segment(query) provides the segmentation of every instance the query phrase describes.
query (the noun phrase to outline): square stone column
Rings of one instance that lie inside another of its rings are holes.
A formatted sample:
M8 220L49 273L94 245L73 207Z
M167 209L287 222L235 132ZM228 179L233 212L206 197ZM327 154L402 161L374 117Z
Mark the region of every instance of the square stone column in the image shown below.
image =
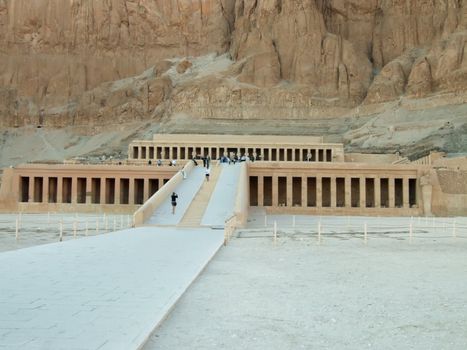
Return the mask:
M92 179L91 177L87 177L86 180L86 204L91 204L92 202Z
M43 177L42 197L42 202L44 203L48 203L49 195L49 178L45 176L46 177Z
M77 177L73 176L72 178L71 191L71 202L72 204L76 204L77 202Z
M345 207L347 208L351 208L351 177L345 177Z
M60 175L57 179L57 203L63 203L63 177L61 176Z
M360 177L359 181L360 185L360 207L362 208L366 208L366 184L365 177Z
M376 208L380 208L381 206L381 181L380 177L376 176L374 180L374 186L375 192L374 190L375 200L375 206Z
M389 177L388 182L388 188L389 204L389 208L395 208L395 178L393 177Z
M336 202L337 197L336 184L336 178L335 176L331 176L330 181L331 191L331 206L332 208L336 208L337 207Z
M100 204L105 204L106 202L106 188L107 184L105 176L104 178L100 178L100 195L99 193L100 199Z
M177 159L180 160L181 158L181 147L176 147L177 149Z
M135 189L135 178L131 177L130 179L129 177L129 203L130 205L134 205Z
M406 208L410 208L409 199L409 179L406 177L404 177L403 180L403 207Z
M322 208L322 176L316 176L316 207L318 208Z
M258 205L259 207L263 207L264 205L264 177L262 176L258 176Z
M148 178L144 178L143 197L143 202L146 202L149 198L149 180Z
M301 199L302 207L307 207L307 178L306 176L302 176L301 193Z
M34 202L34 190L35 178L34 176L30 176L29 179L29 185L28 189L29 195L28 202L30 203Z
M278 177L277 175L273 175L272 180L272 206L274 207L278 207Z
M115 181L115 204L121 204L120 194L121 188L120 183L121 179L120 178L116 178Z
M169 159L172 160L173 158L173 151L174 147L170 146L169 149Z
M291 148L291 161L295 161L295 148ZM286 151L286 155L288 152L288 148Z
M287 203L287 207L292 207L293 205L293 180L292 176L288 175L286 178L287 183L286 184L286 191L287 191L286 195Z
M136 158L141 159L142 159L142 146L138 146L138 157Z

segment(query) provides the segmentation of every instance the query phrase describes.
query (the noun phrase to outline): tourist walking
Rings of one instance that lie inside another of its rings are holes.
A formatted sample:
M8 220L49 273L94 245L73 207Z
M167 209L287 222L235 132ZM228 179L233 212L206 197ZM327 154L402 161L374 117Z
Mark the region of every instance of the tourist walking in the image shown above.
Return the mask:
M209 183L210 172L210 168L206 168L205 173L207 183L208 181Z
M210 165L211 159L209 155L206 157L206 167L209 168L210 168Z
M177 200L178 196L174 191L171 196L172 212L173 216L175 214L175 210L177 205Z

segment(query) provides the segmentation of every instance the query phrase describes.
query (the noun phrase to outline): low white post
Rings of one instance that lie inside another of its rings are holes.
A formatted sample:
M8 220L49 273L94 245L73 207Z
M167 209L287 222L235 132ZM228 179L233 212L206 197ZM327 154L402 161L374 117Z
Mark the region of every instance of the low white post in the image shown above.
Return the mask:
M292 225L295 229L296 223L296 219L294 214L292 218L293 219L292 221Z
M75 220L73 223L73 238L76 239L77 231L77 224Z
M99 234L99 219L97 216L96 223L96 234Z
M365 221L364 228L364 243L367 244L367 224Z
M113 231L116 231L116 226L117 226L116 222L116 218L114 215L113 222Z
M19 237L19 217L17 217L16 220L16 231L15 238L16 236L16 241L18 241Z
M62 242L63 238L63 223L64 222L60 221L59 228L59 241Z
M274 221L273 236L274 234L274 243L277 243L277 223L278 222Z
M88 236L88 221L86 218L85 227L85 236Z
M267 216L265 213L264 222L264 226L267 227Z
M456 221L454 218L452 229L452 237L456 238Z
M47 219L47 223L50 224L50 212L48 212Z
M412 242L413 230L413 226L412 221L409 225L409 240L410 244Z
M318 244L321 244L321 223L319 220L318 225Z
M127 215L127 227L131 227L130 215Z
M123 215L120 215L120 228L123 228Z
M105 229L107 232L108 230L108 219L105 213L104 215Z

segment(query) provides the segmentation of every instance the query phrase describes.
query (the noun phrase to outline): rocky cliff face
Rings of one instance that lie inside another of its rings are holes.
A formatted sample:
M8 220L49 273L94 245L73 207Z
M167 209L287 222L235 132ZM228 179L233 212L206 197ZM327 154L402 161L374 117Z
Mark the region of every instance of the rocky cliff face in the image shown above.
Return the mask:
M170 118L180 113L199 118L243 119L272 118L304 119L355 114L355 109L405 98L414 99L446 93L463 93L467 87L467 60L464 54L467 37L467 0L195 0L0 0L0 125L7 126L31 124L54 125L104 124L116 121L149 120L158 117Z

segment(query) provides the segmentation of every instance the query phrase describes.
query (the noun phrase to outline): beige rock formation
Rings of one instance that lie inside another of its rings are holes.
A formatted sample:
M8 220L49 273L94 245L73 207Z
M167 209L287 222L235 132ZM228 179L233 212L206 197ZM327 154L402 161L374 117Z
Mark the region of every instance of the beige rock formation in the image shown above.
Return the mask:
M112 0L102 1L80 0L0 0L0 126L42 125L47 126L112 124L117 121L166 120L187 114L193 118L242 119L306 119L353 117L368 106L375 110L401 98L428 98L446 93L463 93L467 87L465 44L467 36L467 2L455 0L211 0Z

